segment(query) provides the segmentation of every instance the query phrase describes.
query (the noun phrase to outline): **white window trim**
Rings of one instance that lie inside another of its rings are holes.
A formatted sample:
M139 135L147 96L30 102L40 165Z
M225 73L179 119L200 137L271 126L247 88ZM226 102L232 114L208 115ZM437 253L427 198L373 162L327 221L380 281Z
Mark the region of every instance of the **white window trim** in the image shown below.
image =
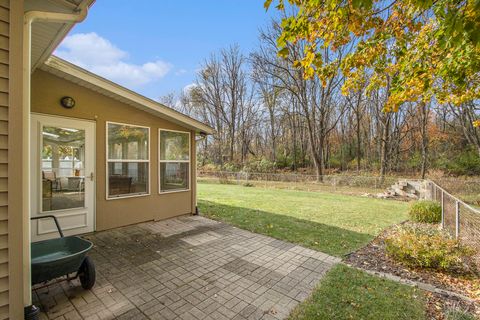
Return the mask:
M184 192L189 192L191 189L191 183L192 179L191 174L191 161L192 157L191 138L191 132L187 131L173 130L160 128L158 131L158 194L166 194ZM176 132L189 134L188 135L189 160L161 160L161 131L170 132ZM170 162L181 163L188 163L188 174L187 189L181 189L177 190L163 191L161 189L161 172L160 163L168 163Z
M106 157L105 178L106 178L106 200L115 200L129 198L151 196L151 142L150 127L134 124L116 122L110 121L106 121L105 129L106 145L105 153ZM144 128L148 130L148 160L127 160L113 159L109 159L109 155L108 128L109 124L124 125L133 127ZM131 162L140 163L148 163L148 184L146 193L139 193L129 194L114 196L109 196L109 177L108 166L109 162L123 162L127 163Z

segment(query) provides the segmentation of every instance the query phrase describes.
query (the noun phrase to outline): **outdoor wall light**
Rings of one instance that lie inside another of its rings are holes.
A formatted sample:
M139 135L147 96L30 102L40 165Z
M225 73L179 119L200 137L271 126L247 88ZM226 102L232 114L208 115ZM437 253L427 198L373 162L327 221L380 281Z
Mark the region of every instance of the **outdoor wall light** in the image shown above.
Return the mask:
M60 101L62 106L65 108L71 109L72 108L75 106L75 101L72 97L66 96L64 97L62 97Z

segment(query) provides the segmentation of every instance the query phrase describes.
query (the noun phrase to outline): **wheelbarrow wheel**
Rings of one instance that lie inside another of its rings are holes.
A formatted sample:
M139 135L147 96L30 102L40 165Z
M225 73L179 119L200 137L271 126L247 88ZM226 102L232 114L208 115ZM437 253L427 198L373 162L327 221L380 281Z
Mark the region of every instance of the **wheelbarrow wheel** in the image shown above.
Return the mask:
M79 276L82 287L86 290L87 290L91 289L94 285L96 280L96 277L95 266L92 259L91 258L87 256L82 263L82 264L79 270Z

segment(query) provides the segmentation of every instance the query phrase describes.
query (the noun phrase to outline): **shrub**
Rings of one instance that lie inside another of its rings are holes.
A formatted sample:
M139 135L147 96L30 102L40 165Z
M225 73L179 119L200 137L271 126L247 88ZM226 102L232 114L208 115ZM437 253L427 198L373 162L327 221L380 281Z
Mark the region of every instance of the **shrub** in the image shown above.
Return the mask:
M221 171L230 172L235 172L239 171L239 170L238 166L234 163L226 162L228 163L224 163L222 167L220 169Z
M257 172L272 172L274 171L276 167L276 163L268 160L266 159L261 159L261 160L257 162L256 167Z
M435 166L442 169L450 174L459 176L460 175L480 175L480 158L478 154L477 150L470 149L458 153L452 156L447 155L443 155L439 156L435 162Z
M424 225L422 226L408 226L400 227L385 240L386 250L389 255L396 260L410 267L430 268L442 271L464 273L471 272L476 268L473 260L474 250L461 244L447 233L431 226Z
M199 171L210 172L215 172L219 170L218 166L212 163L208 163L203 166L199 166ZM201 161L197 162L200 163L200 162Z
M413 204L410 209L409 214L411 220L415 222L432 223L439 223L441 220L441 205L436 202L432 201L418 201Z
M262 173L266 173L273 172L277 166L276 163L264 158L260 158L262 159L257 159L251 160L241 169L244 171L249 172Z
M454 174L463 175L480 175L480 158L477 152L472 150L468 150L470 151L460 153L456 158L455 156L455 161L451 163L451 170Z

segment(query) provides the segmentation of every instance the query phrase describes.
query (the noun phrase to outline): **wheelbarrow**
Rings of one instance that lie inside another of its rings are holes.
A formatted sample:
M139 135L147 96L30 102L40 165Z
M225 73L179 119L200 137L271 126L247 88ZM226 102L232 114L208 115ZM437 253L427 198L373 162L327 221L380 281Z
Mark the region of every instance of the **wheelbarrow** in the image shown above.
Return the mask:
M68 281L79 278L83 288L87 290L93 287L96 279L95 266L91 258L86 254L94 246L91 242L75 236L69 236L65 237L56 217L52 215L47 215L38 217L32 217L31 220L37 220L47 218L52 218L61 237L58 238L40 241L31 243L31 280L33 285L42 283L65 276Z

